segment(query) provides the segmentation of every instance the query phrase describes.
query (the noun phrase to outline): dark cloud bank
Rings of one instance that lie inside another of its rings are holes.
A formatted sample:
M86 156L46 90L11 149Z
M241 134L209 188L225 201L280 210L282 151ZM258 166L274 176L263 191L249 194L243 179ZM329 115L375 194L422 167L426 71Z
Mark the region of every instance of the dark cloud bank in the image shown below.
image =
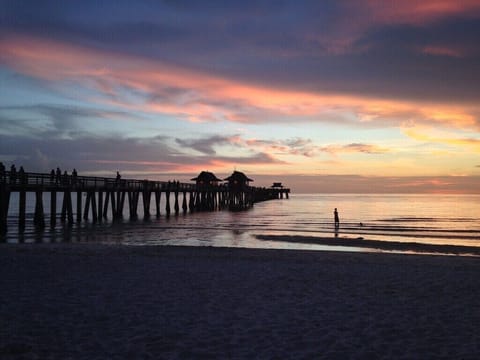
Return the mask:
M473 12L461 13L418 24L405 22L393 23L375 21L367 6L346 1L310 1L288 2L256 1L210 1L206 2L186 1L136 1L134 5L126 1L108 2L86 1L11 1L3 1L0 30L4 34L28 34L62 41L165 61L224 76L284 88L361 94L379 97L464 102L478 101L480 92L480 51L477 44L480 31L480 15ZM450 49L447 51L424 51L425 48Z

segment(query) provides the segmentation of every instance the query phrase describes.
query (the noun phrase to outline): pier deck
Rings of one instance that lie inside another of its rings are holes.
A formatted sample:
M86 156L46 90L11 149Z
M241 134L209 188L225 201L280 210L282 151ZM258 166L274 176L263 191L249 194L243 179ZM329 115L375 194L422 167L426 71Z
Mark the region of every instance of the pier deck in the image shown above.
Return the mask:
M238 187L234 189L227 184L211 185L202 185L172 181L159 181L68 175L61 175L42 173L12 173L8 171L0 176L0 233L7 233L7 220L10 204L10 195L15 192L19 193L18 226L20 231L25 230L26 212L26 193L35 193L35 209L33 219L36 228L45 228L44 199L44 193L50 193L50 228L56 228L58 216L61 222L66 222L70 223L90 220L95 223L107 219L110 212L112 220L122 219L126 201L128 201L128 212L131 219L138 218L138 206L141 194L144 218L151 217L150 206L153 194L155 205L155 216L160 216L160 201L163 195L165 199L165 213L168 217L172 212L178 215L181 209L184 213L198 211L210 211L226 209L233 210L241 210L249 208L255 203L268 200L288 198L291 189L274 187L269 188L246 186ZM58 193L62 194L62 208L58 212L56 206ZM74 213L72 197L76 196L76 208ZM173 207L170 202L173 194Z

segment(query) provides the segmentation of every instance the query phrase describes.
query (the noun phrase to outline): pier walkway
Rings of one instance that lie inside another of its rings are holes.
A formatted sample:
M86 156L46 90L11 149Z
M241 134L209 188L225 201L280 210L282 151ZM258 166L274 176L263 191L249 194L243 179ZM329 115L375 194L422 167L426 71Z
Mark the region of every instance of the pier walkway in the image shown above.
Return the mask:
M113 221L123 218L127 200L128 215L132 220L138 218L138 210L140 195L142 200L144 218L150 218L152 196L155 203L155 216L160 217L160 199L164 197L165 210L166 217L173 213L177 215L181 209L184 213L198 211L212 211L225 209L234 210L246 209L261 201L288 198L291 189L275 186L267 188L244 185L236 186L229 184L215 184L211 185L188 183L181 183L177 181L160 181L125 179L85 176L22 172L14 173L7 171L0 175L0 233L6 233L11 193L19 193L18 226L20 231L25 230L26 214L26 192L35 193L34 227L41 229L45 228L44 193L50 193L49 216L50 228L55 228L58 220L69 223L85 221L100 222L110 216ZM62 195L62 207L57 211L57 194ZM74 213L72 198L76 197Z

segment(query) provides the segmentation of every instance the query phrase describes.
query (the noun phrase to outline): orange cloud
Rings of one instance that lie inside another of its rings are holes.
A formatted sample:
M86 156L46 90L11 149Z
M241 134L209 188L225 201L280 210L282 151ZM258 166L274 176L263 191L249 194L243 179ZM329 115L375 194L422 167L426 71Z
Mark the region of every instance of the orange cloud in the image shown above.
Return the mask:
M132 56L118 54L35 38L21 37L5 37L0 42L0 61L21 73L60 84L74 81L96 92L89 101L96 101L134 111L169 114L191 121L226 121L252 123L275 121L297 121L320 122L337 122L340 114L348 114L349 123L361 126L407 126L420 123L461 128L479 128L474 114L480 111L479 105L460 106L431 103L414 103L385 99L374 99L359 95L308 92L271 88L211 75L165 63ZM126 96L130 92L136 96Z
M242 162L242 159L238 158L224 158L222 159L206 157L199 158L196 158L195 163L185 163L166 161L148 161L114 160L108 160L102 159L89 161L92 163L107 165L114 165L118 167L123 167L136 166L145 170L132 170L129 172L134 174L147 173L149 174L156 173L163 175L167 173L197 173L200 171L207 169L210 171L221 172L227 169L234 168L244 162L246 166L252 169L259 168L265 168L265 164L269 164L270 162L258 160L253 157L251 161L247 158Z
M439 132L434 130L423 128L413 128L404 130L405 134L410 137L418 141L436 143L457 146L473 148L472 149L477 152L480 152L480 139L472 137L471 138L449 137L448 138L448 134L439 134Z

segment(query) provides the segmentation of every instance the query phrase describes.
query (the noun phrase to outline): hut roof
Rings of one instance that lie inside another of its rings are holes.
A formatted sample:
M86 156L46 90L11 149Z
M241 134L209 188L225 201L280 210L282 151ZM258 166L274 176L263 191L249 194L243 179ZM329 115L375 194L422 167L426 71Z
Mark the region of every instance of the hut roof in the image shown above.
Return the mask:
M253 181L253 180L247 177L243 172L235 171L230 176L224 179L224 180L229 181L236 180L240 182L242 182Z
M202 181L206 182L215 181L222 181L222 180L218 178L211 172L206 171L202 171L197 177L191 179L191 181Z

